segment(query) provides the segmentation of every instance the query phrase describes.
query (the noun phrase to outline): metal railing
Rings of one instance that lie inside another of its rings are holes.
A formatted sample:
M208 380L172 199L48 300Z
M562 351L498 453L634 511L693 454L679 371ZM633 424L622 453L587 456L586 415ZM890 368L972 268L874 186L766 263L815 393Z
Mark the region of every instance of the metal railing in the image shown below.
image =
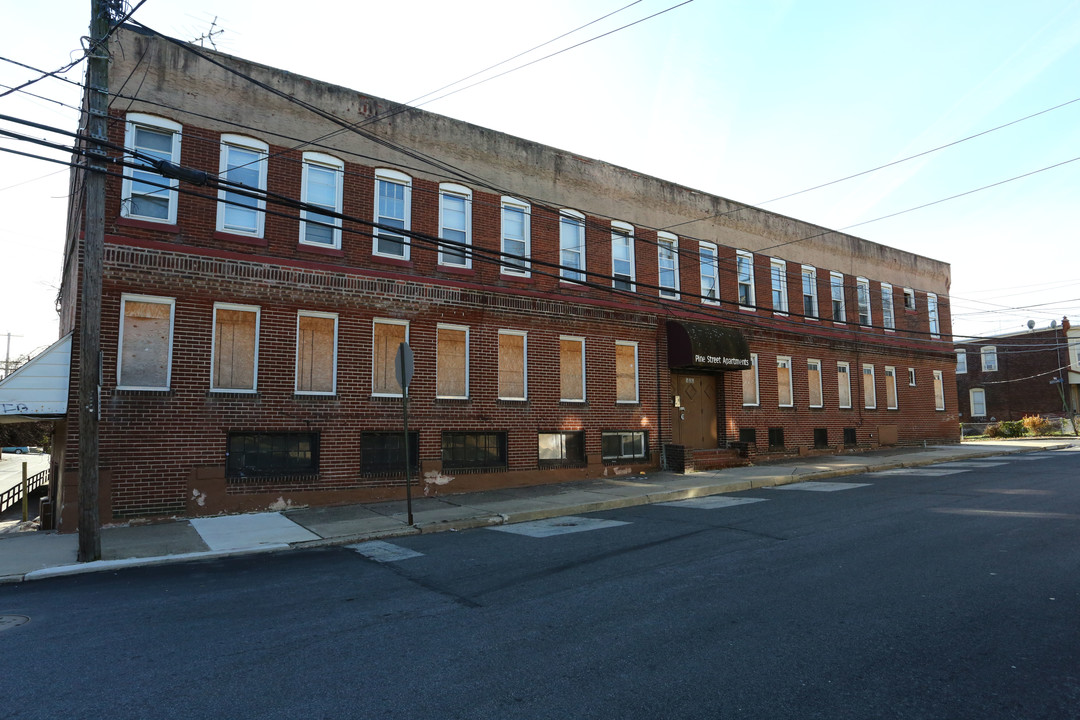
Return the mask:
M20 481L18 485L0 493L0 514L12 507L23 500L23 485ZM27 478L26 489L27 494L38 488L48 484L49 472L49 468Z

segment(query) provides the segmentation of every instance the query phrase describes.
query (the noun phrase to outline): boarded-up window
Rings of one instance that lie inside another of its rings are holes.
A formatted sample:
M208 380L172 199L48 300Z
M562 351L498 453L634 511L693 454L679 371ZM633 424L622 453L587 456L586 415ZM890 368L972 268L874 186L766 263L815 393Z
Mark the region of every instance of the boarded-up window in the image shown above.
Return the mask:
M215 306L215 331L213 354L213 369L212 388L219 390L233 390L252 391L256 389L256 365L258 338L259 312L258 308L231 306Z
M499 362L499 399L526 399L526 334L508 331L500 331L498 352Z
M324 393L331 394L335 392L335 342L337 319L336 315L312 314L299 313L298 317L297 338L296 393Z
M876 409L876 394L875 377L873 365L868 364L864 364L862 369L863 375L864 408L868 409Z
M759 404L758 376L757 353L751 353L751 367L741 372L743 393L743 404L755 406Z
M841 408L851 408L851 391L850 370L848 362L838 362L837 370L838 382L838 406Z
M821 363L817 360L808 360L808 379L809 401L810 407L822 407L823 403L822 394L821 369Z
M169 388L170 376L171 338L173 301L147 298L125 297L123 301L120 356L118 372L118 385L122 387L164 389Z
M782 407L789 407L793 405L791 366L790 357L777 357L777 373L778 405Z
M560 337L560 366L561 392L560 396L563 401L583 401L585 397L584 372L584 338Z
M943 382L943 375L942 371L935 370L933 373L933 381L935 404L935 410L945 410L945 402Z
M468 328L452 326L439 326L437 330L437 383L436 396L447 398L464 398L468 396Z
M638 402L637 347L635 343L616 343L616 370L617 402Z
M898 409L897 383L895 367L885 367L886 389L887 409Z
M403 322L392 322L375 320L373 324L373 360L372 364L373 382L372 390L375 395L402 395L402 389L396 378L395 367L395 359L399 346L407 341L407 335L408 325Z

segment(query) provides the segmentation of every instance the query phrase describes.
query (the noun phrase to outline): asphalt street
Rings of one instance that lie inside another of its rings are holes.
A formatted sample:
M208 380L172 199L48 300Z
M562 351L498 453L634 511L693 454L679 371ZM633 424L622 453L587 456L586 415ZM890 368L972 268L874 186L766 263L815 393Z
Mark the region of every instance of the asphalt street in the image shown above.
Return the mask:
M498 528L411 537L350 547L191 563L0 586L0 644L5 660L0 682L7 717L469 718L1077 718L1080 712L1080 450L1060 450L890 471Z

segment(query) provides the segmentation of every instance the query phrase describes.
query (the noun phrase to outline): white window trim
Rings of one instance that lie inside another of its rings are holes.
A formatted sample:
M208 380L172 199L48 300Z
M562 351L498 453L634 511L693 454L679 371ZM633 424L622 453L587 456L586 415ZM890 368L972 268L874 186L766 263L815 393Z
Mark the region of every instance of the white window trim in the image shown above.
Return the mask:
M736 252L736 271L737 299L740 309L751 310L756 310L757 303L756 299L755 270L754 256L752 252L740 250ZM749 290L748 294L751 304L747 305L742 304L741 299L741 294L737 291L743 283L740 276L739 263L740 258L747 260L749 264L749 280L747 283Z
M504 219L504 208L511 207L523 211L524 266L501 264L500 269L500 274L527 278L531 276L531 205L523 200L508 196L501 197L499 221L500 225L500 253L506 253L506 238L503 225ZM506 258L502 258L503 263L507 262Z
M373 228L372 247L372 254L375 256L408 261L411 253L411 239L408 234L411 230L411 202L412 178L408 175L399 171L383 168L375 169L374 210L375 223L380 223L379 206L379 182L384 181L398 184L404 186L403 200L404 208L403 228L401 234L403 249L403 255L398 255L378 252L378 238L381 232L390 235L397 235L394 232Z
M559 335L560 342L567 341L579 343L581 350L580 356L581 360L581 376L582 380L581 387L581 398L568 398L562 397L561 388L561 375L560 378L560 402L565 403L585 403L587 399L586 353L586 338L581 336Z
M213 304L213 317L211 339L210 392L219 392L257 394L258 390L258 376L259 346L261 331L261 307L257 306L218 302ZM253 385L251 389L226 388L216 387L214 383L214 369L216 365L216 337L217 313L218 309L251 312L256 314L255 333L255 341L253 363Z
M912 311L916 309L916 299L914 289L905 287L903 288L904 302L904 308ZM910 298L910 306L908 303Z
M844 285L844 274L837 272L830 272L830 312L834 323L841 324L846 324L846 289ZM840 318L836 319L836 314L834 310L835 292L836 287L840 289ZM839 279L839 284L834 283Z
M138 162L129 154L134 142L134 130L137 125L158 131L171 133L173 139L171 161L179 165L181 154L182 124L157 116L140 113L128 113L126 117L125 130L125 148L129 151L125 157L130 161ZM134 168L125 166L122 187L121 216L142 221L175 225L177 221L178 192L179 180L169 179L159 175L161 184L167 186L169 209L167 219L156 218L131 214L130 203ZM146 172L157 174L154 170L146 168Z
M627 223L619 221L611 221L612 239L612 262L611 266L612 282L612 287L615 288L617 282L629 282L629 292L636 292L636 252L634 232L634 227ZM614 247L617 240L621 242L625 237L627 243L630 266L629 281L622 281L615 277L615 258Z
M969 406L971 417L987 417L988 412L986 400L985 391L983 388L971 388L969 391ZM975 413L975 403L974 398L977 392L982 397L982 413Z
M937 294L933 293L927 293L928 321L930 334L932 338L936 338L940 337L940 317Z
M745 393L744 398L743 407L760 407L760 385L758 361L758 353L751 353L751 368L743 371L744 373L751 369L753 370L754 386L754 402L750 403L745 402ZM745 374L741 377L745 378Z
M837 361L838 393L838 409L851 409L853 405L851 375L850 362L846 361ZM847 392L848 404L839 404L843 394L839 392L840 387L839 380L841 377L845 377L847 381ZM842 374L839 369L843 367L845 371Z
M269 145L261 140L247 136L235 134L222 134L220 141L219 166L219 177L225 178L228 167L228 149L233 147L256 153L261 157L258 163L258 187L251 190L265 193L267 186L267 172ZM265 198L258 198L255 209L255 230L225 227L225 211L228 206L225 202L226 195L231 188L219 186L218 195L216 231L225 233L260 238L264 236L265 216Z
M657 231L657 259L659 296L668 299L679 299L681 291L679 243L677 235L664 231ZM660 252L669 244L673 256L674 288L666 288L660 285Z
M468 247L463 249L465 264L444 262L445 255L443 246L439 245L438 258L438 265L445 267L468 269L472 269L472 207L473 195L471 189L463 185L452 183L440 183L439 188L439 239L446 239L443 234L445 228L444 209L443 200L444 196L452 196L464 200L465 210L465 239L461 242Z
M312 395L327 396L336 395L336 382L337 378L339 317L337 313L299 310L297 314L296 327L296 345L294 379L294 394L299 395ZM330 391L304 391L299 389L300 353L300 321L301 317L312 317L334 319L334 331L332 365L332 387Z
M301 200L305 203L309 203L308 194L309 177L307 167L313 166L323 170L333 171L335 176L335 205L332 212L341 214L343 210L343 184L345 163L336 157L322 153L312 152L304 152L302 158L302 177ZM301 212L301 218L299 234L299 243L305 245L335 249L340 249L342 240L342 218L333 218L332 244L328 245L324 243L306 241L306 221L308 214L308 210L304 208Z
M810 384L811 380L810 370L812 365L817 365L817 389L819 401L816 405L811 401L809 405L810 408L822 408L824 404L822 373L822 361L815 359L807 359L807 373L808 397L812 399L812 393L808 391L813 389Z
M528 335L527 331L500 329L497 335L508 335L519 336L523 338L522 347L523 359L522 357L523 365L522 371L523 377L523 395L519 397L497 395L499 400L523 401L528 399ZM499 366L498 349L499 345L497 341L496 348L496 366L497 374L501 369ZM498 376L498 374L496 378L497 388L502 385Z
M717 245L709 242L699 241L699 292L702 304L716 305L720 305L719 253ZM716 299L710 299L705 296L704 285L701 281L704 276L701 271L701 265L702 249L706 249L712 252L711 276L716 294Z
M856 290L859 320L859 324L864 327L869 327L873 326L872 304L869 279L862 277L856 277ZM865 308L866 322L863 322L864 299L865 301Z
M790 356L777 356L777 372L778 407L794 407L794 379L793 374L792 361ZM779 372L782 366L788 370L788 388L790 396L790 403L783 403L779 401Z
M877 409L876 400L876 375L874 366L870 363L864 363L862 366L862 382L861 387L863 396L864 408L870 410ZM867 402L867 369L869 369L870 395L870 403Z
M943 377L943 372L939 370L934 370L933 372L935 403L935 409L938 411L945 411L945 397ZM940 393L938 392L940 388Z
M560 212L559 239L559 264L564 265L562 256L564 252L576 253L579 257L579 270L560 268L560 282L577 284L588 281L586 262L587 258L585 240L586 231L585 227L586 215L577 211L563 208ZM562 230L564 218L578 223L580 245L575 248L568 249L563 247L562 240ZM566 276L570 273L580 274L580 281Z
M452 395L442 395L436 394L436 399L453 399L458 400L469 399L470 395L470 373L471 343L470 330L469 326L443 323L436 324L436 368L438 368L438 351L439 347L438 336L438 330L445 330L465 332L465 394L460 396ZM438 384L438 378L436 378L436 387Z
M955 349L957 360L957 367L955 371L957 375L963 374L967 374L967 354L966 349Z
M372 353L370 357L371 363L371 397L394 397L398 398L403 397L404 387L400 393L380 393L375 391L375 375L374 371L375 357L375 338L376 326L381 325L396 325L405 327L405 343L409 343L410 327L410 321L406 320L390 318L373 318L371 331Z
M999 365L996 346L992 345L985 345L980 348L980 359L982 372L994 372L998 371L1000 365ZM988 367L987 358L989 357L993 357L993 367Z
M638 355L638 343L634 341L616 341L615 346L626 346L633 347L634 351L634 384L635 396L633 400L616 400L617 404L638 404L640 401L639 370L638 365L639 360Z
M816 320L820 317L819 310L816 267L808 265L802 265L800 276L800 297L803 301L801 310L805 319ZM805 286L808 276L811 283L811 292L808 296L811 298L812 310L812 314L806 314L805 301L807 295Z
M770 290L774 314L786 315L789 311L789 306L787 276L787 265L786 261L778 258L770 258ZM776 296L779 290L779 305L777 305Z
M116 389L165 392L171 390L171 367L173 351L175 315L175 298L123 293L121 297L119 323L116 377L117 381ZM169 305L170 311L168 349L166 372L165 386L136 386L119 384L122 376L123 347L125 316L125 310L127 301L163 304Z
M895 332L895 307L894 300L893 287L890 283L880 282L881 289L882 311L882 324L886 332Z
M914 388L917 384L916 379L916 368L908 368L909 386Z
M899 410L899 405L898 384L895 366L885 366L884 368L886 387L886 410ZM894 404L889 405L889 390L890 382L891 382L893 393Z

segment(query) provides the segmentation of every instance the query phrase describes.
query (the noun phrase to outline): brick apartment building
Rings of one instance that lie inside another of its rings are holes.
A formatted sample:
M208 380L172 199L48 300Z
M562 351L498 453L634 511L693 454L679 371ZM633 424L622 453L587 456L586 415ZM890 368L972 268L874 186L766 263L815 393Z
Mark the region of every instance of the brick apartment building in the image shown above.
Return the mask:
M961 421L974 423L1023 419L1027 415L1040 415L1046 417L1070 417L1080 409L1080 338L1065 317L1061 323L1044 329L1002 334L956 344L958 404Z
M397 346L407 340L416 357L408 408L419 491L441 493L627 474L659 467L687 468L804 453L858 451L889 444L959 441L946 264L720 198L612 165L208 50L121 28L111 38L114 91L129 77L110 109L110 141L130 165L108 177L101 341L103 354L100 426L102 520L403 498L402 393L392 367ZM58 423L55 493L61 530L76 528L80 202L74 201L62 293L62 332L74 334L67 418ZM173 173L155 159L193 171L176 180Z

